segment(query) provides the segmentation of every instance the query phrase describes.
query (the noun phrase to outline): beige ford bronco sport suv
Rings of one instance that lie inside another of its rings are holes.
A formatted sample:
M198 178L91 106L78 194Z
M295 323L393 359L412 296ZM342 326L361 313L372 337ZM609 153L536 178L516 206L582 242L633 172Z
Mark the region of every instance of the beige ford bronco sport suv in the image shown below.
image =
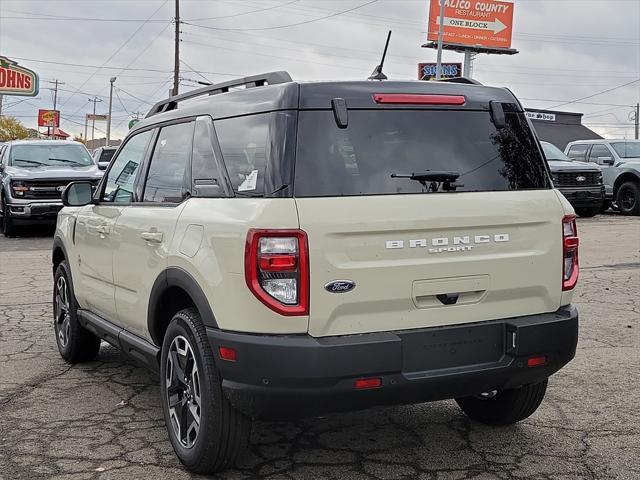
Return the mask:
M251 418L282 418L381 405L455 399L469 418L492 425L512 424L530 416L542 402L548 378L573 358L577 344L578 315L571 302L578 275L578 242L574 211L553 185L537 139L517 99L508 90L464 83L430 82L295 82L283 71L201 88L158 103L124 140L95 192L87 182L74 182L65 189L53 247L55 335L62 358L71 363L95 359L103 339L160 373L160 395L170 440L180 461L193 472L214 472L230 466L247 441Z

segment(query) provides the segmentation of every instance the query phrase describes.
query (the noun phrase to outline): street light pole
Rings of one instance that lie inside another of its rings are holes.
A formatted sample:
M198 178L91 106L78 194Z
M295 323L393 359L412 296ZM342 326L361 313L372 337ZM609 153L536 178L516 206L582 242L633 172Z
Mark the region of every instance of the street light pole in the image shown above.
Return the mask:
M436 75L436 80L441 80L442 60L443 39L444 35L444 17L445 9L444 0L440 0L439 19L438 42L437 56Z
M93 107L92 128L92 141L95 140L95 125L96 105L98 103L103 101L97 97L92 98L94 99L88 99L90 100L88 101L93 103Z
M106 134L106 139L105 146L109 146L111 129L112 102L113 94L114 82L116 81L116 77L110 77L110 91L108 111L107 125Z

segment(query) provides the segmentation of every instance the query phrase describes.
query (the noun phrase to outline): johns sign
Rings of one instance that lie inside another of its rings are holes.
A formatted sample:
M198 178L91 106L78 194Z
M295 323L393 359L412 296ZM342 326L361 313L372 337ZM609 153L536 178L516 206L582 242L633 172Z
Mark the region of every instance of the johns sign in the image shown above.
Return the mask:
M0 55L0 95L27 96L33 97L38 95L39 87L38 75L34 72L24 67L20 66L14 61Z

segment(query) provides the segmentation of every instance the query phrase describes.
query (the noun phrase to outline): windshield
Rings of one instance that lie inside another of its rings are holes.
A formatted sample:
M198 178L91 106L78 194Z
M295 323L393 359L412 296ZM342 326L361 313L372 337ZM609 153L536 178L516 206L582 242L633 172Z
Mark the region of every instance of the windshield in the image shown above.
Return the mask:
M103 149L98 159L99 162L110 162L116 150L117 149Z
M545 164L523 113L514 113L512 105L505 105L506 128L497 130L491 121L489 113L480 111L392 110L350 110L348 128L338 129L332 111L300 111L299 124L295 174L295 196L330 196L491 191L550 188Z
M610 144L615 150L619 157L624 158L640 158L640 142L636 141L637 142L615 142Z
M545 156L547 160L562 161L570 162L573 161L558 148L554 145L547 142L541 142Z
M14 166L25 167L58 166L67 166L76 167L93 165L94 163L87 149L83 145L69 144L63 144L57 145L48 143L46 144L15 145L11 148L9 164Z

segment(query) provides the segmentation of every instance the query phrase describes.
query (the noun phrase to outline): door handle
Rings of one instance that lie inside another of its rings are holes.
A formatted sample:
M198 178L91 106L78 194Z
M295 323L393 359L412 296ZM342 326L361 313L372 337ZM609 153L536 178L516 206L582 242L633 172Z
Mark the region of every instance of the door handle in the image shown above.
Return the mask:
M108 235L110 230L108 226L106 225L100 225L96 227L95 228L96 232L99 234L100 238L104 238Z
M163 234L162 232L152 231L141 232L140 236L143 240L149 243L161 243L163 239Z

